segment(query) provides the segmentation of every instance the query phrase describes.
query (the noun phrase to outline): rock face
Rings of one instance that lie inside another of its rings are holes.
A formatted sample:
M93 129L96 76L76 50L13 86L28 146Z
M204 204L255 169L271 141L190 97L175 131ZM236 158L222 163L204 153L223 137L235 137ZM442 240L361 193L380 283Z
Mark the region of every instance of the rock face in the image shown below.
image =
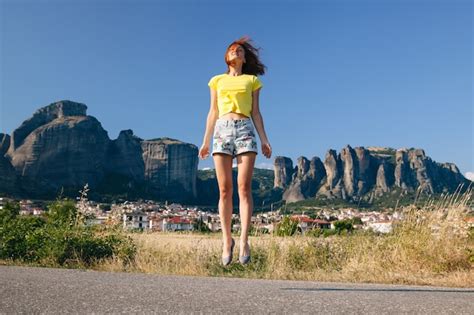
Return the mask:
M290 201L296 201L305 199L304 189L303 187L306 180L307 175L309 168L309 161L304 157L299 157L297 161L297 165L294 170L292 176L292 180L288 187L283 194L283 199Z
M298 162L292 177L292 181L283 194L283 199L291 202L305 199L309 197L314 196L326 175L326 171L322 162L318 157L314 157L311 161L302 156L298 158Z
M30 179L38 179L55 189L64 186L80 187L87 183L93 187L102 179L104 167L106 149L109 141L107 133L96 119L90 116L71 116L59 115L58 117L34 129L23 138L22 132L15 134L21 134L20 141L16 143L12 141L8 155L13 166L20 176ZM21 130L30 130L29 126L24 123ZM35 118L28 120L36 123ZM47 113L56 112L53 110L48 110ZM65 113L58 110L57 112Z
M335 188L340 185L341 180L342 168L341 160L337 155L335 150L329 150L326 155L324 164L327 176L327 184L329 189L331 190Z
M342 184L342 177L343 171L341 157L337 154L335 150L330 149L326 154L324 163L324 167L326 172L326 180L324 184L317 193L319 195L323 195L329 198L345 198L345 192L344 188Z
M9 148L11 139L9 135L7 134L0 133L0 155L3 157L7 152Z
M379 164L376 177L376 183L375 194L378 198L379 197L385 193L387 193L390 191L390 187L393 186L394 182L393 173L393 168L387 162L383 161Z
M391 191L394 187L398 187L407 192L419 191L428 194L447 192L453 192L462 183L466 188L471 182L462 176L457 167L451 163L436 163L426 156L424 150L412 148L408 149L404 148L396 150L391 148L371 147L367 148L361 147L352 148L348 145L342 149L340 155L330 148L327 153L323 164L318 157L313 157L311 163L303 156L299 157L297 165L294 170L291 182L283 186L275 179L275 187L284 188L283 199L290 202L323 196L327 198L341 198L347 200L358 200L364 196L371 195L378 197ZM279 156L275 160L275 178L281 178L283 166L292 164L287 158Z
M451 191L457 187L459 183L465 182L466 179L461 173L456 165L452 163L436 163L440 168L433 168L437 171L436 178L434 181L435 185L435 191Z
M279 156L275 158L274 165L274 186L279 188L286 189L291 182L294 170L293 167L293 163L291 159L286 157Z
M343 184L345 191L348 195L354 195L356 188L356 184L358 172L358 164L356 159L355 152L350 146L348 146L342 149L340 157L342 162L343 168Z
M0 133L0 191L15 191L18 184L16 175L13 167L8 159L4 157L10 145L10 136L6 134Z
M106 164L106 169L108 172L121 174L129 177L137 181L143 181L145 178L145 167L143 157L141 144L143 140L133 134L133 130L122 130L117 139L110 142L107 153L108 161Z
M61 187L73 189L82 188L87 182L92 190L99 185L109 173L124 175L134 181L148 184L165 195L171 190L176 193L176 187L179 187L179 196L184 198L196 197L196 184L198 157L198 147L174 139L166 138L145 141L133 135L133 130L123 130L117 139L111 140L97 119L86 114L87 105L66 100L48 105L38 110L18 128L13 132L11 138L7 135L0 134L0 189L12 193L19 184L13 184L16 177L29 189L56 190Z
M430 158L426 156L424 150L420 149L416 149L410 150L403 148L396 151L395 185L409 191L413 191L417 189L431 194L435 192L442 191L446 185L439 185L435 191L433 180L438 180L443 181L443 178L438 176L440 165L434 162Z
M409 164L408 159L407 150L403 149L399 149L396 153L395 177L395 185L405 190L412 190L413 182L414 182L410 172Z
M62 118L68 116L86 116L87 107L85 104L73 102L65 100L51 104L36 111L31 118L23 122L21 126L16 129L12 134L12 137L10 150L14 151L21 145L28 135L38 128L45 125L58 118Z
M373 159L368 150L362 147L356 147L355 150L356 159L358 163L357 168L358 169L357 176L357 195L360 196L368 192L375 183L375 179L377 170L377 162Z
M164 137L164 138L142 141L141 146L143 154L144 168L144 178L148 181L159 187L168 186L172 186L178 189L182 188L186 191L192 192L193 196L196 196L196 183L198 163L198 149L195 145L184 143L175 139Z

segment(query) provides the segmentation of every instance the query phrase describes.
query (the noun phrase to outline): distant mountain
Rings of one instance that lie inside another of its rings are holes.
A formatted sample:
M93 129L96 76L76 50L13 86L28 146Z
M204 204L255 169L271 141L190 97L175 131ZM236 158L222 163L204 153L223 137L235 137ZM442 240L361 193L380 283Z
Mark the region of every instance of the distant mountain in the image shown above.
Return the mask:
M106 201L119 199L132 200L140 198L198 204L215 208L219 200L219 189L214 169L198 170L198 149L196 145L165 137L144 140L134 135L132 130L122 130L117 139L111 140L99 121L95 118L86 114L87 108L86 104L63 100L39 109L10 135L0 133L0 194L24 198L53 199L60 195L76 197L85 184L89 183L91 199ZM337 202L364 202L372 204L376 200L387 198L394 194L437 194L443 192L453 192L460 183L466 188L471 182L462 175L454 164L436 162L427 157L423 149L405 148L398 149L379 147L352 147L348 145L338 153L332 149L328 150L324 161L315 156L310 160L303 156L299 157L295 167L289 157L277 156L274 160L274 170L254 168L252 187L255 208L263 207L269 209L270 205L311 200L329 200L333 204ZM234 211L238 212L238 195L237 168L233 168L233 197Z
M373 200L391 192L395 189L405 194L413 193L430 195L440 193L454 192L459 185L465 189L472 183L462 175L456 165L452 163L439 163L426 156L423 149L407 148L396 149L381 147L359 147L353 148L348 144L338 155L335 150L331 149L327 151L324 162L318 157L314 157L310 160L303 156L298 157L297 164L294 168L292 160L287 157L281 156L276 157L274 163L275 174L273 187L283 189L283 199L287 202L295 202L310 198L321 199L340 199L348 201Z
M121 195L125 198L129 197L172 198L179 201L197 198L196 182L198 159L198 148L194 145L166 137L149 140L144 140L133 135L133 131L127 130L121 131L117 139L111 140L99 121L95 118L86 114L87 106L81 103L63 100L41 108L14 130L11 136L0 134L0 189L3 194L31 197L55 197L62 189L64 194L77 196L78 190L88 183L93 193Z

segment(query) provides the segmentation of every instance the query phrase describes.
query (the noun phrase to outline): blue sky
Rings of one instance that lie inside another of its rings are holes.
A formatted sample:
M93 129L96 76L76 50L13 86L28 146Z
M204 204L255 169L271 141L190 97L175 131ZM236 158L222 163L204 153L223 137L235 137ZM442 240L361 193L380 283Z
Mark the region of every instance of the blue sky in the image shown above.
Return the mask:
M473 115L472 1L406 1L257 1L106 1L23 1L1 0L1 75L0 132L9 134L40 107L65 99L85 103L88 107L88 114L96 117L113 140L124 129L132 129L137 136L146 139L166 136L201 146L210 102L208 81L213 75L225 72L224 53L228 44L243 35L249 35L260 49L261 58L268 72L260 78L264 85L260 94L260 106L267 134L274 151L270 160L261 155L260 140L256 167L271 167L276 155L292 157L294 164L299 156L324 158L328 149L340 150L346 145L357 146L420 147L436 162L454 162L463 174L474 172ZM213 167L213 159L199 160L199 168Z

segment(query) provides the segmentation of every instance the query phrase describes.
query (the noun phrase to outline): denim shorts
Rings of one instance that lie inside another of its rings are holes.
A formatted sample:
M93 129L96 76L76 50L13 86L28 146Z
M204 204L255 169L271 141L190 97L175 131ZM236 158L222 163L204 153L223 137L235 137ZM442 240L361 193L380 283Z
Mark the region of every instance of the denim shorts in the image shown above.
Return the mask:
M258 154L256 138L254 125L253 124L251 118L237 119L224 119L220 118L216 120L213 136L213 149L212 156L215 153L224 153L235 157L239 154L246 152L255 152Z

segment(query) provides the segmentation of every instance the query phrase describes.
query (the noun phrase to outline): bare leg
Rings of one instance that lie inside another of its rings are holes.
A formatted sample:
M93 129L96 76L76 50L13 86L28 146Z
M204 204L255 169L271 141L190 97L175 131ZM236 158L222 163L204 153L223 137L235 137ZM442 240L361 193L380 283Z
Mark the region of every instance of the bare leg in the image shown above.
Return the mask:
M231 240L231 230L232 212L233 208L232 203L232 196L233 192L232 181L232 156L220 153L213 154L220 195L218 208L220 217L223 236L223 250L222 257L230 256Z
M240 246L240 256L247 255L249 254L249 250L246 246L248 239L248 233L250 228L253 209L253 200L251 188L251 183L256 156L256 153L252 152L248 152L237 155L238 175L238 187L240 210L241 227Z

